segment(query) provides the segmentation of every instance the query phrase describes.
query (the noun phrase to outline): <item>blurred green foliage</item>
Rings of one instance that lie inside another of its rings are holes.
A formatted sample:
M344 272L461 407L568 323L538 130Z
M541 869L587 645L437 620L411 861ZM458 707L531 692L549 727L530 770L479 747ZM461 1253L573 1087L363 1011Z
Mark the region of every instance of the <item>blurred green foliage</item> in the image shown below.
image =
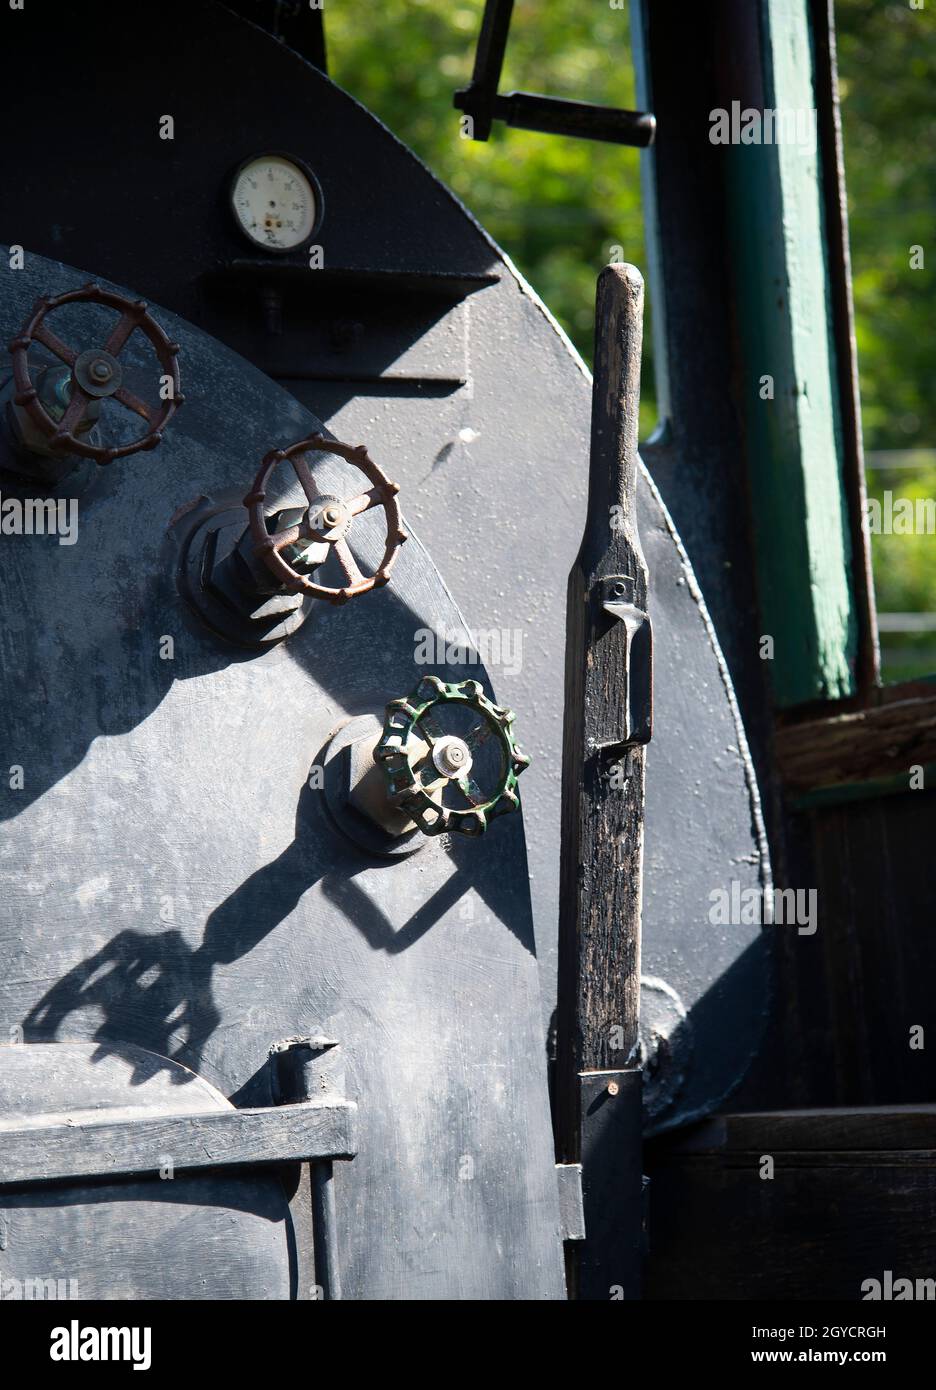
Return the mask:
M904 0L835 0L861 394L869 497L936 497L936 393L932 388L936 359L936 99L936 4L913 10ZM936 539L932 534L872 535L872 555L877 603L881 613L936 613ZM883 676L898 681L936 671L936 633L884 633L881 638ZM934 451L910 468L874 468L876 450L905 450L922 446ZM923 268L910 268L913 247L923 248Z
M463 139L452 99L455 89L469 83L484 0L384 0L363 10L358 0L328 0L326 23L331 76L375 112L449 186L510 256L587 358L591 358L596 275L618 246L626 260L645 265L638 151L602 144L495 127L487 143ZM606 0L516 0L501 89L519 88L633 109L635 100L627 10L612 10ZM646 423L653 414L652 370L645 366Z
M463 140L451 93L469 81L484 0L382 0L363 9L359 0L328 0L327 27L331 75L385 121L456 193L518 265L587 359L591 359L594 282L599 269L619 246L624 258L645 266L638 153L633 150L497 127L487 143ZM904 0L835 0L865 441L868 450L936 446L936 393L933 389L936 243L936 0L916 11ZM636 106L627 10L612 9L606 0L516 0L502 89L520 88L629 108ZM878 605L882 611L936 611L936 569L932 536L872 538ZM933 668L934 637L884 637L885 675L895 679ZM933 469L869 472L869 492L881 497L885 488L909 496L936 487ZM646 334L641 432L645 438L655 417L650 325ZM925 268L909 268L913 246L924 247Z
M865 445L869 449L936 446L936 394L932 389L936 311L936 82L936 4L915 11L903 0L836 0L836 18ZM922 269L911 269L911 247L922 246L926 263Z
M936 613L936 536L924 530L909 534L871 534L873 569L878 610L883 614ZM917 499L936 499L936 450L919 452L910 467L888 468L866 467L868 497L877 499L886 510L886 493L891 493L893 506L902 498L916 504ZM881 632L882 675L888 682L909 679L936 672L936 630L925 632ZM873 466L874 452L869 456Z

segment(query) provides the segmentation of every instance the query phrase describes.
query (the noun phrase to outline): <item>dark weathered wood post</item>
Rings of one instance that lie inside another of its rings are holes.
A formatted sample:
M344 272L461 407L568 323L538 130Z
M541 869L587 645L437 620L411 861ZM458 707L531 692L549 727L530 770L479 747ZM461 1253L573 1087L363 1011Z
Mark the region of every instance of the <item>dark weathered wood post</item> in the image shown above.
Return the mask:
M642 1218L640 1144L641 1122L640 1071L637 1062L645 744L651 733L651 634L647 613L647 573L637 534L635 508L643 291L642 277L632 265L610 265L600 273L597 290L596 337L588 511L583 539L568 585L561 870L556 1137L560 1162L583 1164L585 1242L567 1247L570 1296L591 1299L635 1298L639 1293Z

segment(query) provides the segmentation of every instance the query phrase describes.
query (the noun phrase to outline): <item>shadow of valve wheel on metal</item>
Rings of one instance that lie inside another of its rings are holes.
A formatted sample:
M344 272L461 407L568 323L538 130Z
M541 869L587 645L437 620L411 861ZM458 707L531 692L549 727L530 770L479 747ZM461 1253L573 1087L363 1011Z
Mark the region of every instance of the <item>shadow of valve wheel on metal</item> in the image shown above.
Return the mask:
M453 832L474 836L484 833L494 818L520 808L517 780L531 760L518 749L513 732L514 712L487 699L479 682L470 680L451 685L434 676L424 677L411 695L388 703L383 732L373 756L384 772L389 800L412 818L427 836Z
M56 453L81 455L103 465L138 452L154 449L161 443L165 426L184 399L181 393L178 361L179 345L172 342L149 312L146 303L92 284L55 296L41 296L17 337L10 344L15 392L13 399ZM67 305L97 305L116 310L120 315L102 345L76 349L64 341L48 323L50 316ZM135 330L141 332L153 348L160 368L160 404L155 407L124 385L124 367L119 358ZM106 399L112 399L141 418L149 425L144 434L130 442L112 446L94 444L82 435L87 432L89 419ZM70 369L59 418L49 410L30 372L29 351L36 342Z
M243 500L248 512L253 551L285 589L339 605L390 582L390 571L408 534L403 528L397 495L400 486L389 479L369 456L366 445L353 446L315 434L282 450L274 449L266 455L249 494ZM264 509L269 481L276 466L285 460L291 464L308 504L299 523L270 534ZM304 455L317 452L335 454L361 471L372 486L347 499L321 491ZM383 555L375 572L369 577L362 572L347 540L357 517L379 506L385 513L386 531ZM309 573L323 564L333 554L346 581L339 587L313 581Z

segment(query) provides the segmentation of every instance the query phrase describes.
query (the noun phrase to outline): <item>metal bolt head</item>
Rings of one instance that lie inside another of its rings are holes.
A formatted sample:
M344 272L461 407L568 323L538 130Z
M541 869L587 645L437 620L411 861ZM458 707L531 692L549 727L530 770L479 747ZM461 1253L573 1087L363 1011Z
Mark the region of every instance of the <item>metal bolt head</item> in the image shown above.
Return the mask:
M118 361L102 349L88 349L78 355L72 369L74 379L86 394L96 398L111 395L120 388L122 380L122 370Z
M472 762L470 750L463 740L455 736L446 736L436 742L432 752L433 762L437 771L444 777L466 777L471 768Z
M333 543L347 535L351 527L353 518L343 500L336 496L327 496L319 498L308 510L308 523L317 538Z

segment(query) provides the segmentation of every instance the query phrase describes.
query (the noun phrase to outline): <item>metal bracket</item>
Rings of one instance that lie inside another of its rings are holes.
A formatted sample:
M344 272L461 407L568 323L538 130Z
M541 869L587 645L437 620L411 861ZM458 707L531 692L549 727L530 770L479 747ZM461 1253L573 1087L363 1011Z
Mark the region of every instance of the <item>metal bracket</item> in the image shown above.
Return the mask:
M577 1297L584 1300L639 1299L644 1238L644 1196L640 1139L642 1123L642 1072L636 1067L620 1070L579 1072L584 1211L587 1234L579 1259Z
M628 746L648 743L652 736L653 693L652 688L652 626L648 613L630 601L635 583L627 576L612 575L601 579L596 587L598 600L604 613L624 628L622 633L625 649L623 661L626 672L626 688L620 701L609 701L609 710L615 713L615 727L609 728L607 738L599 740L601 748L606 751L622 750Z
M471 138L482 141L488 140L494 119L517 128L647 148L653 142L656 123L653 114L611 108L522 91L499 94L498 89L508 38L514 0L487 0L476 55L472 80L468 88L455 91L453 104L472 118Z
M342 1103L345 1081L343 1054L337 1042L322 1035L290 1037L273 1045L270 1056L274 1094L285 1103L287 1110L303 1110L308 1104ZM316 1282L321 1287L324 1300L335 1301L342 1299L336 1198L332 1158L342 1155L310 1155L310 1185Z
M555 1164L559 1197L560 1225L560 1233L562 1241L580 1241L586 1238L583 1198L582 1177L582 1165L578 1163L571 1164Z

